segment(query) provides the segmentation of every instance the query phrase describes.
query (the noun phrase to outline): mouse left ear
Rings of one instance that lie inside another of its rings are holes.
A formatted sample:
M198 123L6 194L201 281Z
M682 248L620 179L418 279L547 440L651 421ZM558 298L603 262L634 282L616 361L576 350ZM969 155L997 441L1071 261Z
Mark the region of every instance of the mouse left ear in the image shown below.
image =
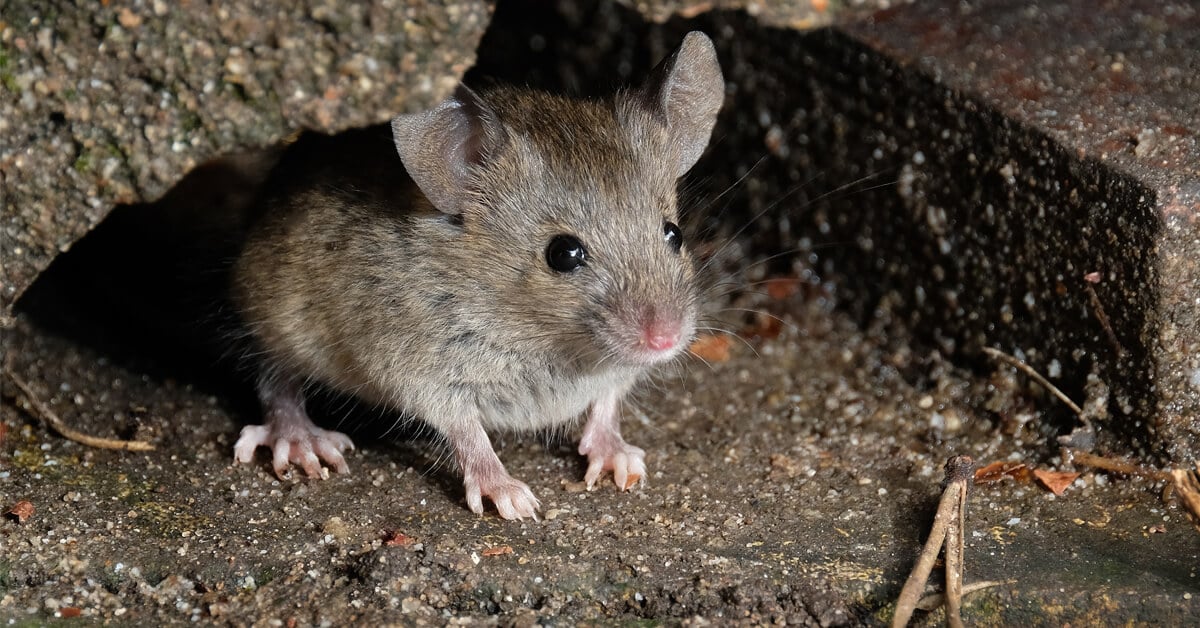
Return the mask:
M394 142L405 168L416 184L437 209L448 214L459 214L469 186L471 169L481 163L502 138L503 133L494 113L478 95L464 85L460 85L452 96L434 108L423 113L398 115L391 123Z
M657 65L647 80L636 93L652 112L665 120L671 140L678 150L677 177L685 174L700 157L708 143L725 95L725 85L714 47L708 36L698 30L687 34L678 49Z

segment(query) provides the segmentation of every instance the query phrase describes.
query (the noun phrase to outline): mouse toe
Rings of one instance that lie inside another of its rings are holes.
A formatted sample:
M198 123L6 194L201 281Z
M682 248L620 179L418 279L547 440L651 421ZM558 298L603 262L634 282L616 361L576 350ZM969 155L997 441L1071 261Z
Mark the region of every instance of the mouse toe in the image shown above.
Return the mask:
M475 513L483 514L483 497L487 497L493 504L501 517L510 520L514 519L537 518L536 514L540 507L540 502L526 484L506 474L504 477L474 478L464 478L464 487L469 508Z
M588 458L588 466L584 479L589 490L591 490L604 472L610 470L613 474L613 480L620 490L630 490L646 476L645 453L642 449L621 441L619 443L613 442L611 447L595 447L582 451Z
M287 480L292 465L301 468L307 477L315 479L327 479L330 468L339 473L349 473L349 468L343 453L354 448L351 440L345 434L320 428L308 421L303 424L283 423L277 421L264 425L253 425L244 427L234 447L235 463L247 464L252 461L256 450L260 447L268 447L272 453L272 469L278 478Z

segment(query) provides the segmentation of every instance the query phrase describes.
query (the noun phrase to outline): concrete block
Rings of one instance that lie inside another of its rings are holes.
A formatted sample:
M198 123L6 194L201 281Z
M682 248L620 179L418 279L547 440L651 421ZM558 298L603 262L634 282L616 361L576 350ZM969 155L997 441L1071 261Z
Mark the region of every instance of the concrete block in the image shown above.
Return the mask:
M1019 355L1082 402L1087 375L1095 373L1111 392L1110 418L1100 426L1145 454L1182 463L1200 456L1200 99L1200 13L1194 3L1127 2L1103 7L1078 0L1052 3L913 3L815 38L805 58L826 71L822 92L837 100L854 132L847 134L847 159L899 170L897 187L877 193L857 223L837 230L858 242L861 256L842 260L847 275L859 278L854 289L865 303L877 298L921 334L968 355L987 345Z

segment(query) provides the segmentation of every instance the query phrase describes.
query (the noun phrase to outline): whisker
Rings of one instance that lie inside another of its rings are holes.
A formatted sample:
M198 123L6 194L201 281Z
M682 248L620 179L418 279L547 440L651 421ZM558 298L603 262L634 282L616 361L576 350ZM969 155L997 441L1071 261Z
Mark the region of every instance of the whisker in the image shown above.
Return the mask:
M782 195L770 203L747 221L724 242L698 270L703 271L720 256L728 245L738 238L745 230L794 194L809 185L825 173L821 172L816 174L805 181L789 189ZM866 181L877 178L896 169L892 168L873 172L834 188L815 197L803 205L804 208L852 188ZM882 188L896 184L895 179L875 186L854 190L855 194Z

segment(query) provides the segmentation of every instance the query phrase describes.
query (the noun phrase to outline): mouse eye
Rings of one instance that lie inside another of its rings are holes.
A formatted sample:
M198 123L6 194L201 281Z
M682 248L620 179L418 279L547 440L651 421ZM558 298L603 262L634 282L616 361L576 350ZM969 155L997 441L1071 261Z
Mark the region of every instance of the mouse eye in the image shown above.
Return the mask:
M668 221L663 224L664 240L677 254L681 250L683 243L683 236L679 227L673 223Z
M561 273L568 273L576 270L586 264L588 255L584 246L577 237L561 234L553 237L547 246L545 255L547 263L551 269Z

